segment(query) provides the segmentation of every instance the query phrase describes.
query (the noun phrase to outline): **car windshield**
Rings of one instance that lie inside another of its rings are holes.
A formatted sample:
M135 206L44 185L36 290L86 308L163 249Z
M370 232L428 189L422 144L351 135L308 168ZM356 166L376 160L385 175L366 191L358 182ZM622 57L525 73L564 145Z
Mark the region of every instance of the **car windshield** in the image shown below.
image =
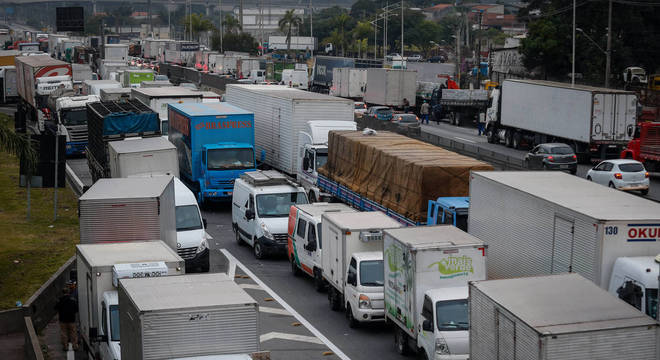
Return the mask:
M186 205L182 206L176 206L175 210L176 224L176 231L184 231L191 230L202 229L202 226L197 206L195 205Z
M469 330L468 311L468 303L467 299L459 299L461 300L438 301L436 305L437 327L439 331L456 331Z
M363 286L384 286L384 271L383 260L374 260L372 261L364 261L360 262L360 284Z
M211 149L207 151L207 166L208 170L230 170L250 169L254 168L254 162L253 149L247 148L229 148L227 149Z
M658 289L646 288L646 314L657 320L658 319Z
M87 122L87 113L86 108L79 108L81 109L62 110L61 117L61 122L65 125L73 126L78 125L85 125Z
M567 146L556 146L549 149L551 154L565 155L569 155L574 153L573 149Z
M626 163L624 164L619 164L618 168L619 166L620 171L625 172L639 172L644 171L644 168L642 164L638 163Z
M110 317L110 323L111 341L120 341L119 307L118 305L112 305L109 307Z
M392 113L393 113L391 109L377 109L376 112L377 114L384 115L392 115Z
M323 166L327 163L328 158L328 154L327 153L323 153L317 152L316 155L315 159L316 165L315 169L317 169Z
M288 193L264 194L256 196L256 202L258 215L262 218L273 217L286 217L288 216L291 205L298 204L307 204L307 198L303 192L290 192Z

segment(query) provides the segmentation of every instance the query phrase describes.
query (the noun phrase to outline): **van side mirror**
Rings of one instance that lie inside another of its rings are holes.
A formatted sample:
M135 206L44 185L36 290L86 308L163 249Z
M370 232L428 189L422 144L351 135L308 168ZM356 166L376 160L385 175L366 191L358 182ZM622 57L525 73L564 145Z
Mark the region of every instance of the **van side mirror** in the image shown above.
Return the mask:
M304 157L303 160L303 170L308 170L310 166L310 162L308 157Z
M245 213L245 217L249 220L251 220L255 218L255 215L254 210L250 209L247 209Z
M208 225L207 224L207 220L204 218L202 218L203 227L206 229Z
M427 319L423 321L422 325L422 329L425 331L433 332L433 325L432 320L429 320Z
M357 285L357 281L356 274L354 273L348 273L347 278L347 283L352 285L355 286Z

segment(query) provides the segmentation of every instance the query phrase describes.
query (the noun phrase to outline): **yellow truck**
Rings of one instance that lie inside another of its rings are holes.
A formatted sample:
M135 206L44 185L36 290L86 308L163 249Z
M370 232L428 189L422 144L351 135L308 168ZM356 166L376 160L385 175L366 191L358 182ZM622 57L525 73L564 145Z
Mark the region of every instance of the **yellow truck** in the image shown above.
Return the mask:
M21 55L21 52L17 50L0 50L0 66L14 66L15 64L15 57Z

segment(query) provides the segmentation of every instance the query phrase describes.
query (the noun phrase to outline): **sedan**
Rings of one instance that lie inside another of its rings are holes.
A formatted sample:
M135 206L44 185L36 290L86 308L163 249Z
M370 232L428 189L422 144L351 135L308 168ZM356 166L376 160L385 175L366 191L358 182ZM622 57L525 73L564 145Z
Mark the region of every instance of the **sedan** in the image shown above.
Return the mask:
M640 191L642 195L647 195L649 190L649 174L644 167L642 163L634 160L624 159L618 159L614 160L607 160L602 162L587 172L587 180L593 181L600 184L613 188L626 191Z
M538 145L531 150L525 157L525 164L528 169L559 170L566 170L575 175L577 171L577 157L571 147L562 143L547 143Z
M389 107L383 106L373 106L368 109L368 110L365 116L384 121L390 121L392 118L393 113L391 109Z
M415 114L395 114L391 120L392 124L396 126L395 130L401 133L406 134L411 136L416 135L420 135L421 131L419 119Z
M363 102L354 102L354 114L358 117L362 117L367 111L367 105Z

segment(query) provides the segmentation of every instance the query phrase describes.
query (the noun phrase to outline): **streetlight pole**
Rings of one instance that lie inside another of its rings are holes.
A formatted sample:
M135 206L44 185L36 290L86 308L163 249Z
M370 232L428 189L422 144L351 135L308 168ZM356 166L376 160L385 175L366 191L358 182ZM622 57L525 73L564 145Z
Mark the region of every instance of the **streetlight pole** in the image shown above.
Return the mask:
M575 48L576 26L576 0L573 0L573 14L572 35L572 64L571 81L571 85L574 86L575 84Z
M401 67L403 68L404 47L404 11L403 0L401 0L401 5L400 3L401 11L401 58L402 62Z
M312 0L310 0L310 36L313 43L311 51L311 56L315 55L314 54L314 49L316 42L314 41L313 28L313 9ZM269 21L270 23L270 19L269 17Z
M219 4L220 24L220 53L223 53L223 40L224 34L223 27L222 4L222 0L219 0Z
M606 60L605 83L605 87L608 88L609 86L610 75L611 59L611 46L612 24L612 0L609 0L608 23L607 47L606 54Z

